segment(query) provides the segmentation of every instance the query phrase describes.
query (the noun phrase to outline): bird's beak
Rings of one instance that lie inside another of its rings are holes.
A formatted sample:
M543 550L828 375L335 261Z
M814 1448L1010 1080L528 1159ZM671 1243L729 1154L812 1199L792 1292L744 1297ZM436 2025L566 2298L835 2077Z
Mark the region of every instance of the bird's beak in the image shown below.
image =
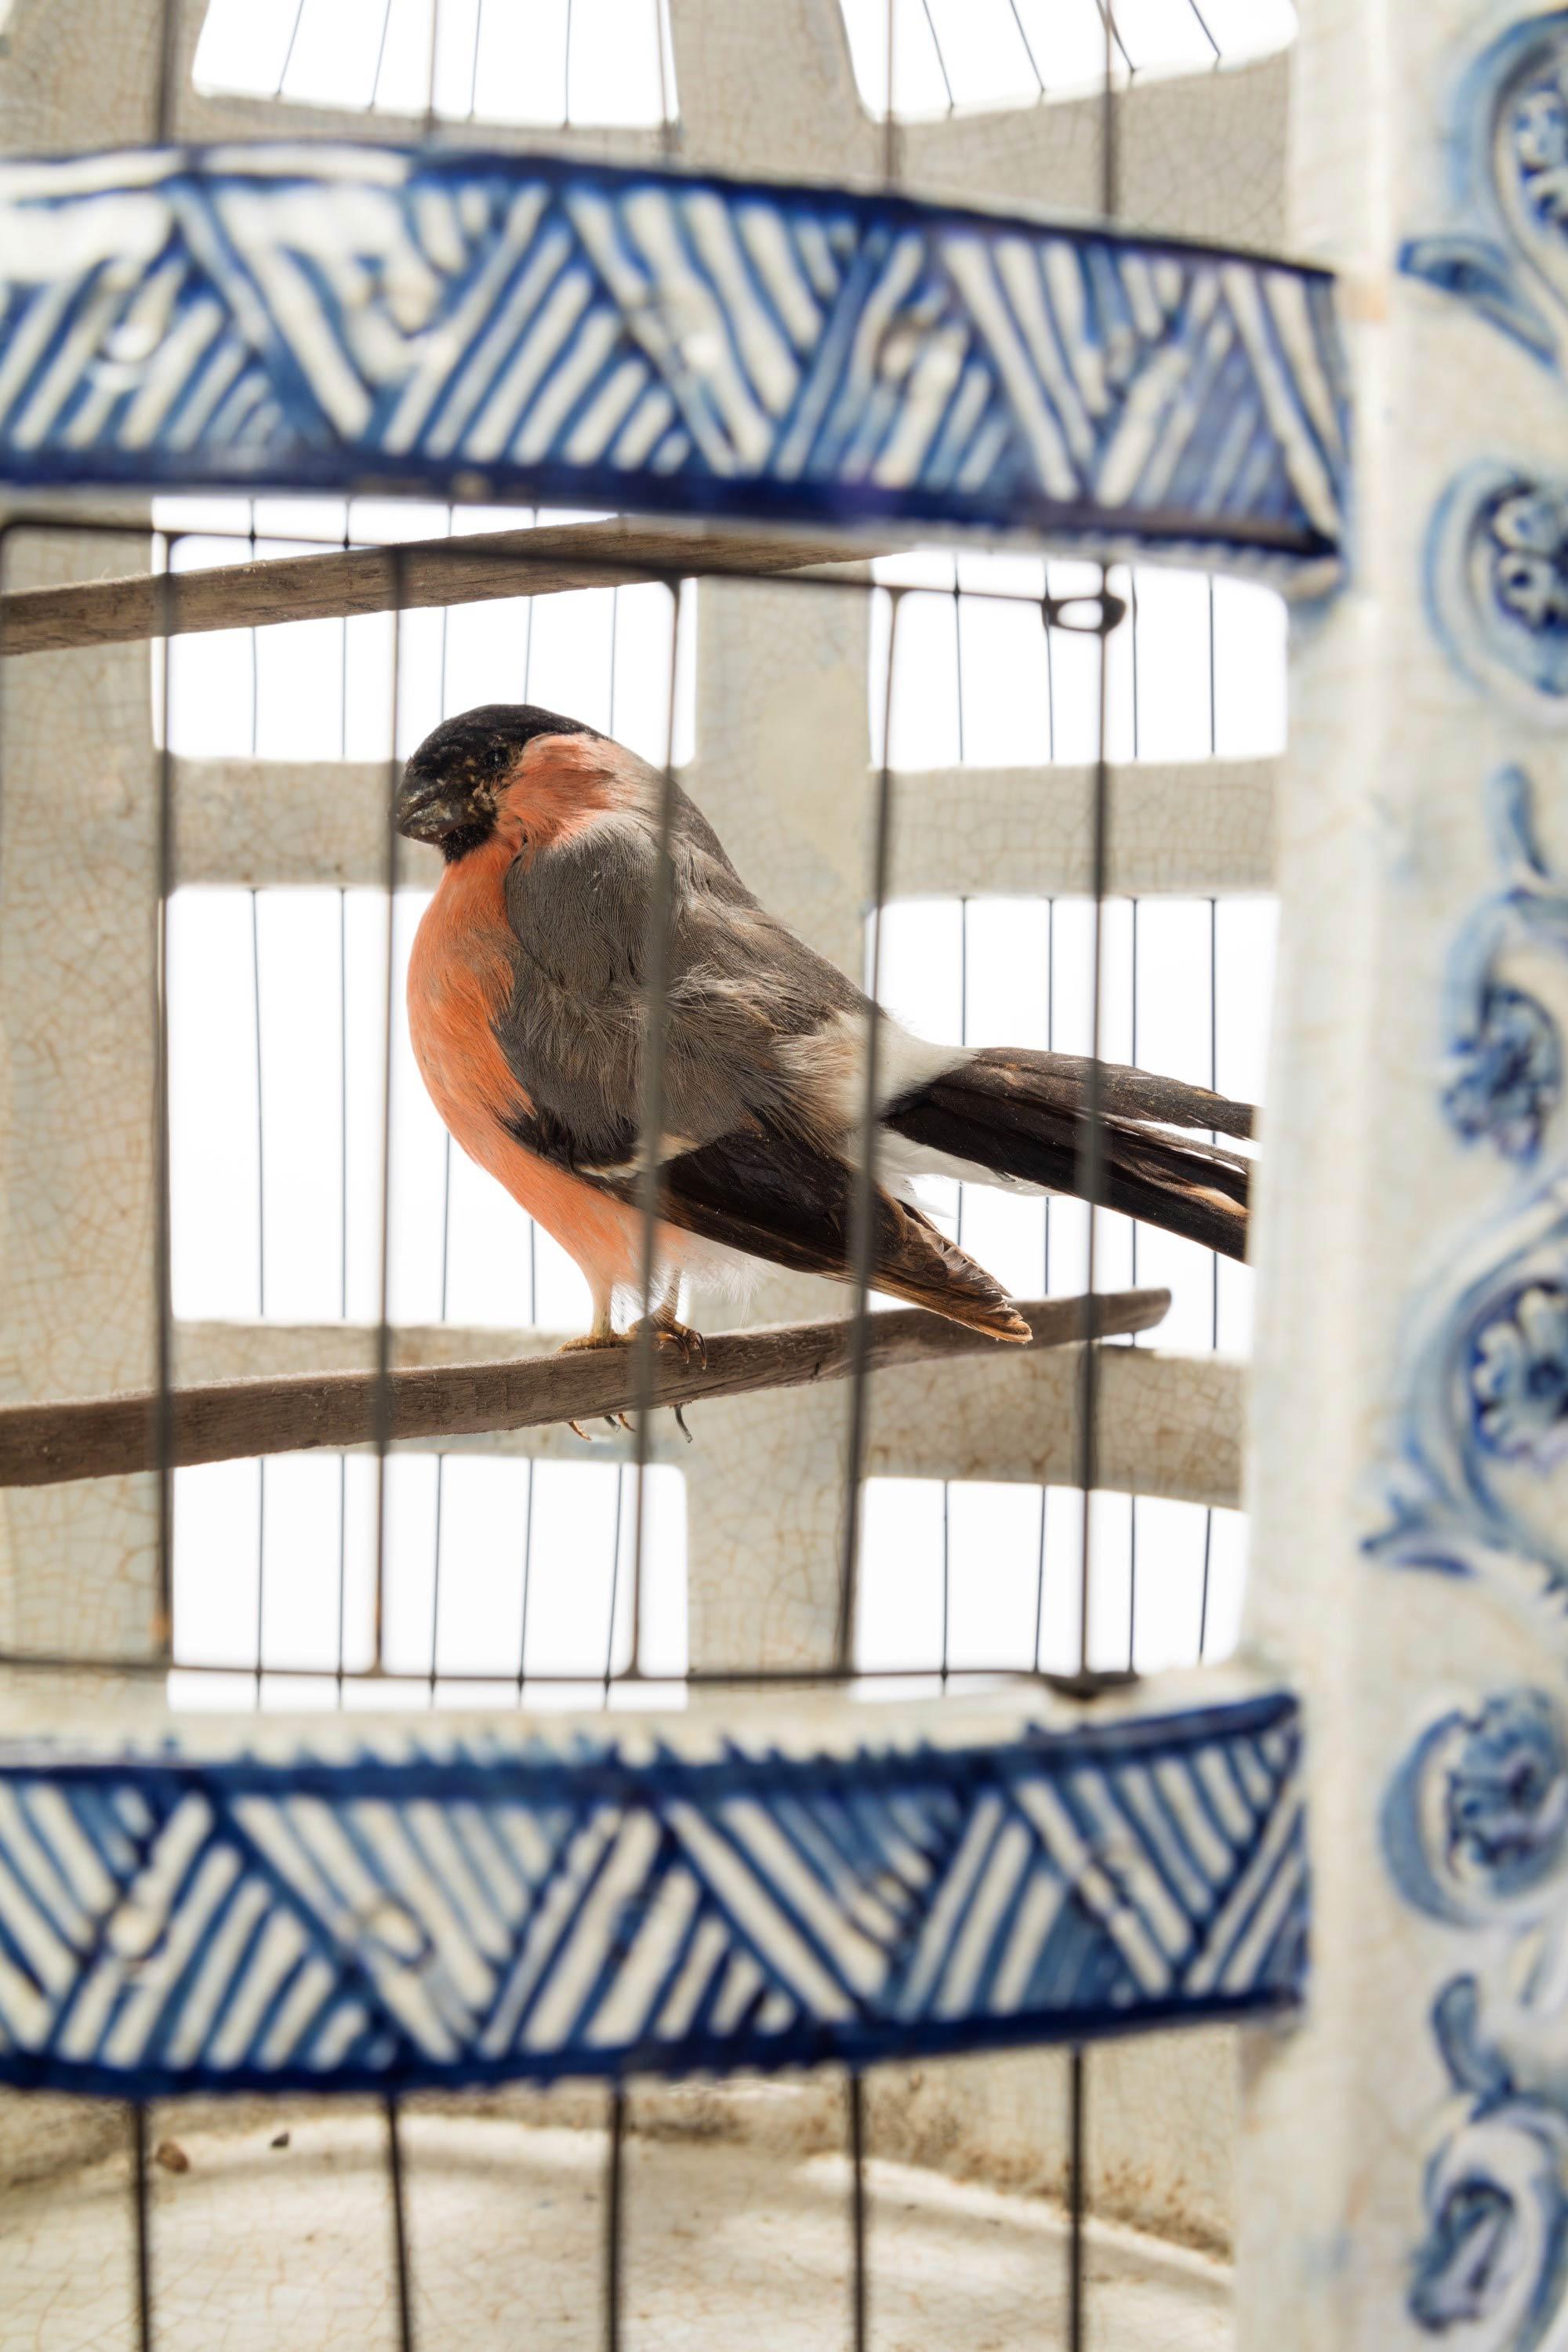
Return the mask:
M471 819L472 812L466 797L456 796L441 781L405 772L398 793L395 814L396 830L408 838L438 845L446 835Z

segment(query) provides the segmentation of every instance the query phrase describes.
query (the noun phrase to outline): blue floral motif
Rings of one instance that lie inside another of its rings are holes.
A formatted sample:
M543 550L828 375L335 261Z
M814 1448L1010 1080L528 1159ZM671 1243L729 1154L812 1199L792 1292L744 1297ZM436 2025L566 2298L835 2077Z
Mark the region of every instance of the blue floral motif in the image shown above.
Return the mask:
M1482 1139L1521 1172L1522 1185L1463 1245L1447 1276L1424 1286L1412 1318L1397 1418L1398 1449L1384 1475L1388 1522L1367 1539L1368 1551L1399 1565L1487 1578L1537 1610L1544 1598L1557 1623L1568 1620L1568 1531L1558 1514L1531 1505L1519 1474L1546 1472L1568 1449L1568 1162L1552 1142L1563 1108L1564 1058L1559 1015L1568 1009L1568 888L1549 865L1535 832L1531 777L1510 763L1489 779L1485 806L1500 881L1462 923L1447 959L1442 1011L1445 1054L1443 1111L1453 1131L1468 1143Z
M1492 592L1500 609L1531 631L1562 635L1568 627L1568 489L1521 478L1483 503L1480 520L1489 553Z
M1470 1387L1480 1444L1491 1454L1544 1464L1560 1454L1568 1428L1568 1290L1537 1283L1503 1304L1495 1318L1479 1329L1471 1344Z
M1516 1688L1494 1695L1472 1713L1447 1712L1422 1737L1391 1785L1382 1821L1383 1840L1391 1872L1408 1900L1431 1916L1471 1925L1534 1923L1546 1902L1559 1901L1568 1882L1568 1741L1554 1702L1542 1690Z
M1568 282L1563 248L1568 233L1568 12L1559 10L1519 18L1489 44L1461 75L1454 96L1449 139L1452 226L1408 238L1398 255L1401 268L1464 303L1559 373L1568 341Z
M1503 1157L1528 1160L1538 1150L1545 1125L1562 1097L1563 1054L1556 1027L1537 1000L1509 985L1498 984L1484 991L1478 1026L1452 1043L1449 1078L1443 1098L1446 1116L1456 1131L1468 1141L1489 1138Z
M1512 162L1520 194L1531 216L1562 235L1568 226L1568 59L1559 49L1515 94L1509 110L1503 144Z
M1565 1819L1568 1815L1568 1759L1551 1703L1540 1692L1523 1691L1490 1700L1468 1727L1468 1736L1448 1775L1448 1818L1451 1852L1504 1892L1540 1876L1542 1867L1555 1868L1562 1858Z
M1429 529L1425 562L1426 599L1434 629L1458 667L1475 682L1548 725L1568 723L1568 482L1524 473L1515 467L1487 460L1463 468L1439 500Z
M1468 2352L1544 2352L1561 2342L1557 2328L1568 2272L1568 2201L1563 2186L1568 2159L1568 2118L1544 2101L1506 2095L1477 2099L1450 2130L1428 2165L1424 2186L1426 2229L1414 2254L1406 2296L1410 2318L1426 2333L1462 2342Z
M1463 2177L1447 2188L1415 2259L1408 2302L1412 2316L1426 2331L1440 2332L1457 2323L1473 2322L1485 2316L1496 2294L1496 2283L1517 2213L1512 2199L1492 2180Z
M1499 1991L1468 1972L1447 1979L1431 2009L1432 2039L1458 2104L1449 2106L1424 2179L1425 2230L1412 2257L1405 2305L1415 2325L1433 2336L1465 2330L1459 2340L1476 2352L1537 2352L1555 2345L1568 2282L1568 2077L1563 2069L1558 1966L1509 1971L1525 1989ZM1447 1922L1507 1929L1514 1951L1552 1931L1568 1881L1568 1746L1557 1705L1542 1691L1522 1687L1496 1694L1472 1711L1447 1714L1422 1737L1395 1777L1383 1815L1384 1845L1395 1883L1420 1909Z

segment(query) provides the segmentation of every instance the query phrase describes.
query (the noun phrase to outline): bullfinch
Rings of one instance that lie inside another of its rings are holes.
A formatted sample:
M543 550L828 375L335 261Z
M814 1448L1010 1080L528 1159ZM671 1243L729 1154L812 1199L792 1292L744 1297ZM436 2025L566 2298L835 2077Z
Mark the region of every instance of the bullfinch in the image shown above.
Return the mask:
M453 1136L577 1261L593 1296L593 1328L575 1346L615 1345L616 1302L642 1298L638 1129L648 1027L647 973L664 775L592 727L531 705L488 705L442 722L403 769L395 819L405 836L438 846L446 865L410 953L408 1006L413 1048L437 1108ZM683 1278L723 1277L737 1255L843 1280L853 1279L856 1172L863 1111L869 1003L846 975L798 939L745 887L700 810L677 787L656 1270L649 1316L656 1343L700 1360L701 1340L678 1320ZM879 1122L870 1276L874 1287L1007 1341L1030 1336L1004 1289L909 1198L911 1179L930 1173L1032 1191L1080 1192L1091 1066L1076 1056L1024 1049L938 1047L879 1013ZM1251 1133L1252 1110L1207 1090L1131 1068L1100 1065L1098 1197L1105 1205L1238 1258L1246 1244L1247 1160L1207 1139Z

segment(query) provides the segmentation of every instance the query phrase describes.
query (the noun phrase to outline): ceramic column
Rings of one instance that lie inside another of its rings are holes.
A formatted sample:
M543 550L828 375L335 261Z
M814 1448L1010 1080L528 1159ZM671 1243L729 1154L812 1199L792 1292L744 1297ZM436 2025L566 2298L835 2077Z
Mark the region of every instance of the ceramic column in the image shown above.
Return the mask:
M1314 1894L1312 1994L1305 2023L1250 2047L1243 2150L1239 2343L1279 2352L1422 2345L1517 2352L1568 2342L1568 1122L1562 1105L1568 940L1568 14L1310 0L1296 63L1292 247L1342 271L1357 416L1355 573L1348 594L1298 627L1282 852L1283 938L1259 1249L1262 1272L1253 1458L1255 1648L1302 1682L1308 1701Z

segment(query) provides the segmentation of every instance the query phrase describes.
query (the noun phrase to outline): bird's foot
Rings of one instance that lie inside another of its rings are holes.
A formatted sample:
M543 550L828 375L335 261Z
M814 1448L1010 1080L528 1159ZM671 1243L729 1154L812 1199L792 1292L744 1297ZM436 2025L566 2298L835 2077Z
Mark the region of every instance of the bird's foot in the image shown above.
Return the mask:
M626 1335L618 1334L607 1324L596 1324L587 1334L563 1342L557 1350L560 1354L604 1349L620 1349L628 1344ZM631 1425L624 1413L602 1416L610 1431L630 1430ZM579 1438L588 1443L597 1442L595 1433L585 1430L578 1421L572 1419L565 1423Z
M625 1349L634 1348L641 1332L648 1332L657 1351L673 1350L686 1368L707 1369L707 1349L702 1334L680 1323L668 1310L656 1309L652 1315L620 1333L606 1326L595 1326L588 1334L563 1342L557 1352L562 1354L598 1349ZM634 1424L623 1412L604 1416L609 1428L631 1432ZM593 1442L593 1436L573 1419L566 1423L584 1442ZM692 1442L678 1406L675 1414L689 1443Z
M629 1328L625 1339L633 1345L643 1331L649 1332L656 1350L675 1352L687 1369L706 1370L708 1359L705 1339L700 1332L681 1323L666 1310L656 1310L652 1315Z

